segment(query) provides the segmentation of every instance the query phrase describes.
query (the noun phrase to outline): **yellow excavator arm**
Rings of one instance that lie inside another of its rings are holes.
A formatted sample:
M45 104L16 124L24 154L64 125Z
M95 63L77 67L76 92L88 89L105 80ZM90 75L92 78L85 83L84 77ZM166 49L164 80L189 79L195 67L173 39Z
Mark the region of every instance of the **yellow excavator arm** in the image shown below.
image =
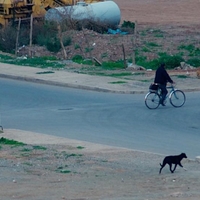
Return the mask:
M34 17L43 17L48 9L57 7L68 6L76 5L79 0L0 0L0 24L4 26L5 25L10 21L12 20L16 20L20 18L29 18L32 13ZM88 4L96 2L101 2L104 0L85 0L84 2L88 3Z

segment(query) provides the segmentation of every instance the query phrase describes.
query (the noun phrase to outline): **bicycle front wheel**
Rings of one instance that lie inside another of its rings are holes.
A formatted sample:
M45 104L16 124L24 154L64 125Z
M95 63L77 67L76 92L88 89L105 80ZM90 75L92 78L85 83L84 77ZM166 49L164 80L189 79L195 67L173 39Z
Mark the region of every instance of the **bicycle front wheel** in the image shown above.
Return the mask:
M171 105L175 107L181 107L185 104L186 98L184 92L180 90L176 90L171 93L169 98L170 100Z
M159 93L154 92L150 92L146 94L145 99L145 105L150 109L154 109L158 108L159 104L160 98L158 94Z

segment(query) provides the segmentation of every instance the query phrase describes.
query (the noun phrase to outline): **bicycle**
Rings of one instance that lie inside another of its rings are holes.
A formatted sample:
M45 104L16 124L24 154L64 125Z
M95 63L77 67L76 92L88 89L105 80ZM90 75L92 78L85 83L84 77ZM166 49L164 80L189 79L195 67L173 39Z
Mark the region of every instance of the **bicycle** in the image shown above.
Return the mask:
M145 105L150 109L155 109L159 107L161 98L161 89L160 89L158 84L152 84L150 87L149 91L145 96ZM168 93L165 99L164 104L166 104L167 97L168 99L169 97L170 104L175 107L181 107L185 104L186 98L186 97L183 91L180 90L175 88L173 84L169 85L171 86L167 86L167 89L172 89Z

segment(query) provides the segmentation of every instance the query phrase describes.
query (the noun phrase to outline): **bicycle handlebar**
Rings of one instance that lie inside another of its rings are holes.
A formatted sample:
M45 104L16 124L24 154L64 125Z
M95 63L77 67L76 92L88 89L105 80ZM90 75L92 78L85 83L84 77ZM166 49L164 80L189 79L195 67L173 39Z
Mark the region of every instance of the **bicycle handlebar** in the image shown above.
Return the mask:
M175 88L176 83L170 83L169 87L168 85L167 88Z

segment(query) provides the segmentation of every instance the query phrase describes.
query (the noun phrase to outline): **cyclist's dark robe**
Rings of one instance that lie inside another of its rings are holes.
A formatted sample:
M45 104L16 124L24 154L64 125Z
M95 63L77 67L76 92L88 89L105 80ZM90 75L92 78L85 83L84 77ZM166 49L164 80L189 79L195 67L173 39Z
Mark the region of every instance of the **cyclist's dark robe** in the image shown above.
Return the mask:
M154 82L156 83L160 83L158 84L165 85L166 87L167 82L173 83L173 81L170 77L166 70L165 69L163 65L161 65L156 71L155 79Z
M156 71L155 80L154 78L154 83L156 83L160 84L159 86L162 91L162 97L160 101L161 104L164 105L164 101L168 92L166 88L167 82L173 83L173 80L172 80L167 72L164 67L165 65L166 64L161 64L159 68Z

